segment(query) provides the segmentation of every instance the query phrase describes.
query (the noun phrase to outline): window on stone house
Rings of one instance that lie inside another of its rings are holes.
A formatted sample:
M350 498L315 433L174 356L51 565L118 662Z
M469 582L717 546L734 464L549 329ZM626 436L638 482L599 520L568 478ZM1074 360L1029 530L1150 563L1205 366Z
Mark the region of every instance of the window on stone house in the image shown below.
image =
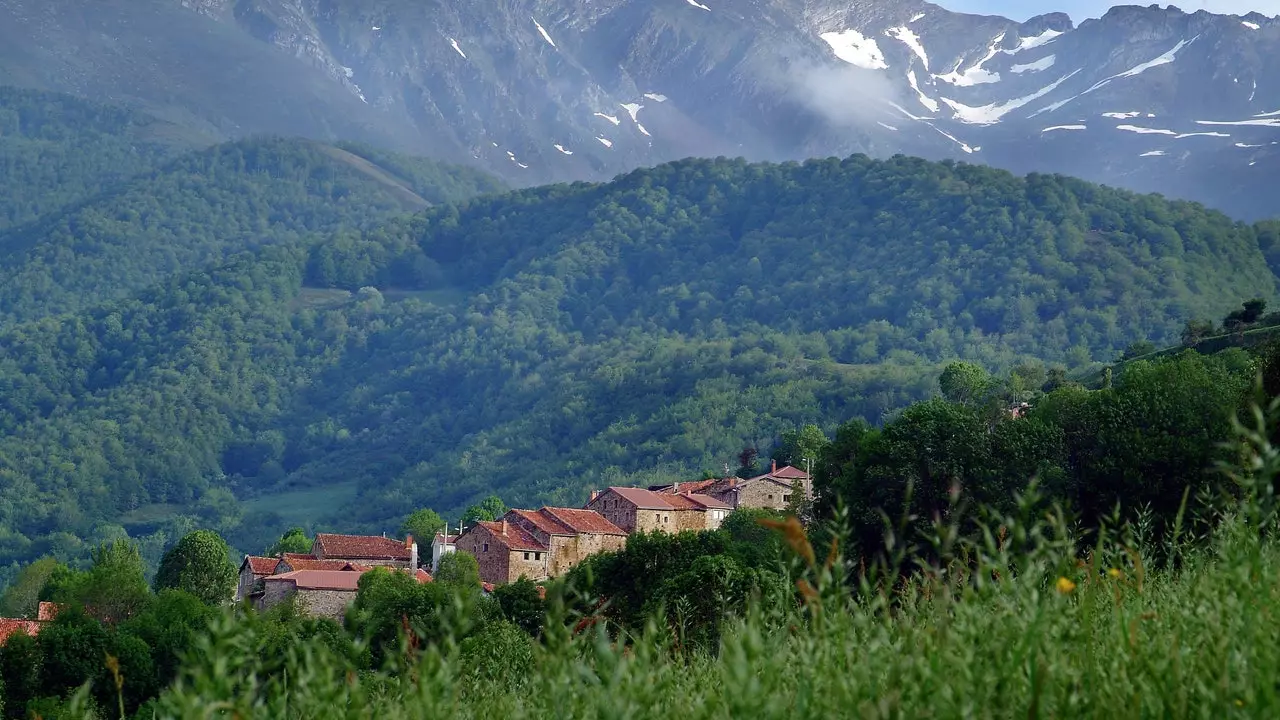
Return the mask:
M655 522L660 523L661 521L661 514L659 513L655 513Z
M534 559L537 560L541 560L541 555L543 554L539 552L535 552L534 555Z
M664 516L663 521L665 523L669 523L669 516Z
M487 553L489 551L489 547L488 543L484 543L482 547L482 551Z
M526 560L526 561L530 559L530 554L529 552L525 552L524 555L524 560Z
M769 496L768 494L768 500L771 501L775 498L774 497L771 493Z
M782 497L782 501L785 502L789 502L792 496L788 495L783 495Z

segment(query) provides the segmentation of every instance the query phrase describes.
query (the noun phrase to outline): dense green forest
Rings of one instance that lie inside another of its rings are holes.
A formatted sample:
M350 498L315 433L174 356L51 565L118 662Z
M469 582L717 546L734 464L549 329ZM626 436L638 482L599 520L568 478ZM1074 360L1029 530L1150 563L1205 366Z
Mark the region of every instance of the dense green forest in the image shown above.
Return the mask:
M1136 340L1173 341L1188 317L1219 317L1245 297L1272 297L1276 286L1263 254L1267 228L1244 225L1202 208L1046 176L1025 177L961 164L857 157L775 165L696 159L626 175L611 183L564 185L465 199L497 188L482 175L364 148L264 139L217 146L170 159L116 187L6 231L0 253L11 279L0 292L6 324L0 334L0 563L50 555L84 558L96 543L128 534L153 567L166 544L197 525L216 528L242 550L257 550L292 524L378 532L421 505L453 513L494 491L513 504L579 504L590 487L685 477L731 463L744 446L764 447L806 422L831 430L853 416L877 424L933 392L944 363L961 356L998 371L1040 362L1041 372L1110 360Z

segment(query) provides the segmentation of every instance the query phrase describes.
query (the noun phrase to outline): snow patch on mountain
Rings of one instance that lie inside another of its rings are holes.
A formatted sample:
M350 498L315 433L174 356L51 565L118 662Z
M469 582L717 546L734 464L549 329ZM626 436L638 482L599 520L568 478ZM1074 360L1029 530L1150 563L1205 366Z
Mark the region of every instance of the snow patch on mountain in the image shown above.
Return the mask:
M1162 156L1166 155L1165 151L1161 150L1153 150L1141 154L1140 157L1151 157Z
M929 70L929 60L925 50L918 36L908 28L903 26L888 29L884 32L886 36L899 40L908 46L922 61L926 72Z
M662 103L667 101L668 97L664 95L655 93L645 93L644 96L645 98L650 99L656 102Z
M595 117L599 117L606 120L610 122L615 126L620 125L620 120L615 116L608 115L600 112L597 112L593 114Z
M1178 52L1195 41L1201 36L1197 35L1190 40L1180 40L1172 49L1149 61L1140 64L1123 72L1113 75L1098 82L1086 90L1065 100L1054 103L1034 113L1031 117L1047 112L1052 112L1081 97L1097 90L1118 79L1136 76L1155 67L1171 63L1175 60Z
M461 56L466 60L466 55L461 49L457 41L452 38L448 38L451 45L454 50Z
M595 137L599 142L607 148L610 148L614 145L611 141L603 137Z
M994 124L1010 112L1052 92L1063 83L1081 71L1076 70L1052 83L1031 94L1002 103L994 103L979 107L971 107L946 98L940 98L943 102L949 105L955 113L957 119L970 124Z
M1128 119L1140 116L1142 112L1107 112L1102 114L1103 117L1118 119Z
M917 77L913 69L908 71L908 82L911 87L916 93L921 104L932 112L937 113L940 109L939 103L935 100L925 95L919 86Z
M821 34L820 38L826 42L832 49L836 57L846 62L865 69L889 69L882 52L874 39L866 37L856 30L850 29L840 32L830 32Z
M1176 136L1176 132L1170 130L1140 127L1126 124L1118 125L1116 129L1131 132L1142 134L1158 134Z
M1030 72L1038 72L1052 67L1056 61L1056 55L1051 54L1034 62L1023 64L1016 64L1010 67L1011 73L1020 74Z
M557 47L551 37L541 24L535 19L531 18L533 21L537 29L547 43L553 47Z
M958 145L966 153L971 154L981 149L977 147L972 147L948 133L936 127L931 125L935 130Z
M1047 29L1039 35L1021 38L1018 46L1011 50L1003 51L1008 54L1013 54L1042 46L1054 40L1065 33L1051 29Z
M625 103L620 105L623 109L627 111L634 123L639 121L637 119L639 110L645 106L634 103Z
M563 146L559 144L554 144L553 146L556 150L565 155L573 155L573 151L568 150Z
M1216 132L1201 132L1199 133L1184 133L1176 135L1174 139L1181 139L1191 137L1207 137L1228 138L1232 136L1226 133Z
M959 62L950 74L934 76L938 79L962 87L998 82L1002 79L999 74L983 69L984 64L991 60L999 52L998 45L1004 38L1006 34L1002 33L992 41L986 55L963 73L959 73Z
M1256 30L1260 29L1259 25L1255 23L1247 21L1241 21L1241 24L1249 29Z
M695 0L686 0L689 4L697 8L710 12L711 9L707 6L700 3Z
M1088 126L1080 124L1075 125L1063 125L1047 127L1042 130L1041 133L1063 130L1086 130Z
M913 23L925 17L926 13L921 12L913 16L907 23Z

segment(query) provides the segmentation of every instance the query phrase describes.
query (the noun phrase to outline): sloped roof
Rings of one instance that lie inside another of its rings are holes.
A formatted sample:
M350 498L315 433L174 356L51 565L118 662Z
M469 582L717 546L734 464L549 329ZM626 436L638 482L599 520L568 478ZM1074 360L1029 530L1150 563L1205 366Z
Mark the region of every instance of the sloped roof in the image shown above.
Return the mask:
M331 570L338 571L356 569L361 567L348 560L338 559L320 560L312 558L283 559L293 571L306 570Z
M401 560L410 560L410 549L405 542L385 537L330 534L316 534L313 548L322 551L315 554L322 554L330 558L359 559Z
M9 638L13 634L21 630L30 637L34 637L39 634L43 623L36 621L21 619L0 618L0 645L3 645Z
M643 488L616 487L608 488L621 498L639 509L668 510L678 509L669 502L664 495Z
M674 484L658 486L650 486L649 490L663 494L688 493L701 493L719 481L716 479L706 479L708 480L688 481L683 481Z
M265 582L290 582L300 589L357 591L359 579L364 573L357 571L318 570L298 570L265 578Z
M523 519L540 531L549 535L570 535L574 534L571 528L557 520L555 517L540 511L517 509L508 510L508 516Z
M626 535L626 532L597 512L590 510L570 508L544 507L539 512L550 516L576 534L597 534Z
M351 570L298 570L264 578L268 582L291 582L299 589L320 590L354 591L358 589L359 579L373 568L353 564ZM431 574L419 569L413 574L418 583L432 582ZM392 570L398 572L408 572L403 570Z
M709 495L682 492L678 494L669 496L672 500L677 500L685 504L685 509L696 509L700 510L713 509L733 509L730 505Z
M498 521L493 522L481 521L476 525L485 529L499 543L511 550L545 551L550 549L530 533L515 523Z
M750 482L767 479L771 480L780 481L790 484L791 481L799 479L801 480L808 479L808 474L801 470L790 465L787 465L770 472L744 480L744 482Z
M255 575L269 575L273 573L279 560L275 558L256 556L246 556L241 566L242 571L246 564L250 567L251 572Z

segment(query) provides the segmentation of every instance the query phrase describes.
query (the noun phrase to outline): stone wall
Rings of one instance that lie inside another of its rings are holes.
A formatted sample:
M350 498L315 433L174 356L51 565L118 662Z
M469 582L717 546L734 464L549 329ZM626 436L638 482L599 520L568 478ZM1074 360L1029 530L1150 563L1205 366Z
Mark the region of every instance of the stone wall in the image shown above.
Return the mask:
M682 510L671 513L674 527L668 530L670 532L679 532L688 530L697 531L701 531L707 529L707 520L705 511L695 510Z
M553 536L551 543L552 550L550 572L553 577L562 575L591 555L603 552L620 550L625 547L626 536L586 533L575 536Z
M754 482L738 485L737 507L760 508L779 510L785 510L791 493L791 488L769 480L758 480Z
M630 533L635 531L637 526L637 509L630 503L623 500L617 495L609 490L587 503L586 509L592 510L599 513L615 525L624 531Z
M254 582L256 578L252 571L250 565L246 563L240 571L236 595L237 601L247 598L252 591Z
M345 614L346 608L355 601L357 592L352 590L335 590L301 589L296 591L299 608L308 615L319 618L329 618L341 623ZM268 584L293 586L292 584L276 582Z
M506 547L494 539L489 531L483 527L477 526L458 538L455 544L457 551L466 552L475 557L479 566L479 573L482 581L497 584L508 582L510 557Z

